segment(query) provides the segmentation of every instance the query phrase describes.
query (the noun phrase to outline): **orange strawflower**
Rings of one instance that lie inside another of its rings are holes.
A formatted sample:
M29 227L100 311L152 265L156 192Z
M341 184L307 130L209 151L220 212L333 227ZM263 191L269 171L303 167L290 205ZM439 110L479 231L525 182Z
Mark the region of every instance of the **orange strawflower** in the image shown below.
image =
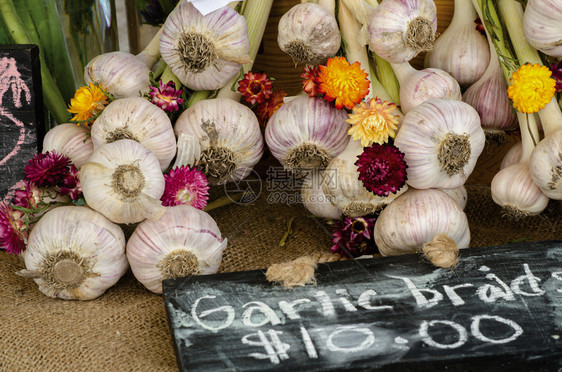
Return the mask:
M552 73L549 68L536 63L523 65L516 71L512 73L511 84L507 90L509 98L513 101L513 105L519 112L528 114L537 112L550 102L556 90L556 81L551 77Z
M70 120L78 123L77 124L83 123L87 126L105 107L108 103L109 98L105 93L102 87L94 84L90 82L88 87L85 86L78 89L75 94L74 98L71 99L69 107L67 111L76 115Z
M324 94L324 99L330 102L335 101L335 105L337 109L345 108L350 110L364 98L369 92L370 83L367 78L368 74L362 70L359 62L355 62L350 65L348 61L343 57L334 57L327 60L326 66L319 66L320 70L317 81L319 85L318 89L321 94Z

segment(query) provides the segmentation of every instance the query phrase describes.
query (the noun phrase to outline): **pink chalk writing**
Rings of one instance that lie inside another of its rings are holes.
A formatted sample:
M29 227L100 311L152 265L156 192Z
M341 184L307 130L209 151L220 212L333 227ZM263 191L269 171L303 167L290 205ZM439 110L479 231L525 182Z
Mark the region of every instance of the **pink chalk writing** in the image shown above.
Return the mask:
M2 101L5 93L11 89L13 103L16 108L22 107L21 96L23 92L28 105L31 101L31 94L29 89L25 83L21 78L21 76L16 66L16 62L14 58L4 57L0 59L0 107L2 107Z

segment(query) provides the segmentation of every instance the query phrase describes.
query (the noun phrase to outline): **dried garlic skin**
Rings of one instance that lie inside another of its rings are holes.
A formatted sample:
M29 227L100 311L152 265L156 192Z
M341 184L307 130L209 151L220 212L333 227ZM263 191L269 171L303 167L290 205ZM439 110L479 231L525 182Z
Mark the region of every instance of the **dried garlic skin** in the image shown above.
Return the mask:
M304 180L301 191L302 201L303 205L309 212L318 217L329 219L339 219L342 214L342 210L332 204L329 198L324 193L322 189L322 185L324 178L333 176L329 174L326 174L322 169L308 174Z
M50 151L55 151L68 157L77 168L81 168L94 151L92 140L90 136L90 130L84 126L79 126L74 123L63 123L55 126L47 132L43 140L43 153Z
M50 297L71 300L90 300L99 297L122 277L129 267L125 252L125 236L120 227L110 221L101 214L85 206L62 206L47 212L34 227L30 234L24 259L27 270L38 272L40 276L34 279L39 286L41 292Z
M208 213L187 205L179 205L172 207L166 207L166 212L159 220L153 221L146 220L139 224L127 242L127 257L134 275L146 288L155 293L162 293L162 280L185 276L212 274L218 271L222 258L222 254L227 245L227 238L223 239L216 223Z

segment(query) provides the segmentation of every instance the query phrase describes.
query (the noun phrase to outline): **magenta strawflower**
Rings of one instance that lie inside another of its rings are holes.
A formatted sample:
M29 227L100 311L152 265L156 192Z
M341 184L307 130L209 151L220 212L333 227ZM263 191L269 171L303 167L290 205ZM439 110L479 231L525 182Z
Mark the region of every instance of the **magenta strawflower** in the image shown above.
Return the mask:
M14 197L12 205L21 207L25 208L34 209L38 207L41 200L41 190L35 186L34 182L29 181L25 181L25 185L21 188L15 191Z
M14 210L9 206L2 202L0 205L0 249L4 250L9 253L16 255L25 250L25 246L28 234L28 229L22 218L25 215L20 211Z
M195 168L192 169L186 166L182 166L171 169L169 173L164 175L165 181L165 190L161 199L164 206L173 206L183 204L190 205L198 209L203 210L207 204L209 187L207 179L203 173Z
M301 74L300 77L303 78L302 85L303 83L303 91L311 97L315 97L319 94L318 87L319 86L318 77L320 70L319 66L306 66L304 69L304 73Z
M554 62L551 64L550 68L552 72L552 73L551 77L556 81L556 85L555 86L556 92L562 92L562 61L560 61L557 66Z
M165 111L170 112L178 111L180 107L184 102L183 98L179 98L183 91L182 89L176 90L174 81L170 81L164 85L160 79L159 81L159 87L151 86L148 94L150 98L152 103L156 105L160 108Z
M387 196L391 193L395 193L403 187L407 179L406 170L407 166L404 160L404 154L392 145L382 145L374 143L371 147L365 148L363 153L359 156L355 164L358 168L359 174L359 179L363 182L366 189L379 196Z
M374 239L373 231L376 219L374 215L353 218L349 217L344 217L339 221L334 224L332 235L333 246L330 248L331 252L336 253L349 258L357 257L363 255L371 255L378 252Z
M62 182L60 189L60 195L64 196L68 195L72 200L78 200L82 195L81 185L78 176L79 171L74 164L71 164L69 172L67 173Z
M67 156L51 151L52 152L41 153L36 155L28 161L24 168L24 172L26 180L34 182L37 187L53 187L59 185L68 173L71 162Z

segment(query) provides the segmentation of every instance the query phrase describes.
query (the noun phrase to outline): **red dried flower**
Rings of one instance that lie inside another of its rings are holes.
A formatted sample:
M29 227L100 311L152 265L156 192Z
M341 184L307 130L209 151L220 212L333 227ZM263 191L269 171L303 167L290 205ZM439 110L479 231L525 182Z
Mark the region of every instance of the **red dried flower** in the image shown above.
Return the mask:
M319 93L319 89L318 91L319 86L318 77L320 70L318 66L306 66L304 69L304 73L299 76L303 78L303 91L307 93L310 97L316 97Z
M284 98L288 95L285 91L278 89L269 99L256 107L255 111L259 122L262 127L265 127L269 119L284 103Z
M482 35L486 36L486 31L484 26L480 18L478 18L473 22L476 24L475 29L481 33Z
M69 172L67 173L62 182L60 189L60 193L63 197L67 195L73 200L78 200L82 195L81 184L78 175L79 171L74 164L71 164Z
M556 85L555 86L556 92L562 92L562 61L560 61L557 66L555 63L551 63L550 69L552 73L551 77L556 81Z
M178 111L180 107L184 102L184 100L178 97L182 94L183 90L180 89L178 90L175 89L175 84L172 80L165 84L167 85L163 85L162 80L159 80L159 87L151 86L148 94L151 99L151 102L156 105L160 108L165 111L170 112Z
M349 217L344 217L334 225L332 235L333 246L330 248L331 252L336 253L351 258L360 256L373 254L378 252L374 239L373 231L376 220L375 214L366 216L353 218Z
M249 104L253 105L262 103L268 100L272 94L273 83L267 76L265 73L254 73L250 71L245 75L243 79L238 82L239 84L238 90Z
M13 205L25 208L34 209L38 207L41 200L41 190L35 186L34 182L25 181L25 185L21 188L15 191L14 199L12 203Z
M21 218L25 215L21 212L13 209L4 203L0 203L0 248L8 252L8 253L16 255L25 250L25 246L28 234L27 226Z
M161 199L164 206L173 206L183 204L190 205L198 209L203 210L207 204L209 187L207 179L203 173L195 168L190 169L187 165L171 169L169 173L164 175L165 181L165 190Z
M61 183L69 172L70 159L66 156L53 151L50 152L42 153L35 155L32 159L28 160L28 164L24 168L24 172L26 180L34 182L39 187L53 187L61 184Z
M390 192L395 193L404 186L407 178L406 171L407 166L404 160L404 154L392 145L387 145L373 144L373 146L365 148L363 153L359 155L355 165L358 166L359 175L359 179L362 180L366 189L379 196L388 196Z

